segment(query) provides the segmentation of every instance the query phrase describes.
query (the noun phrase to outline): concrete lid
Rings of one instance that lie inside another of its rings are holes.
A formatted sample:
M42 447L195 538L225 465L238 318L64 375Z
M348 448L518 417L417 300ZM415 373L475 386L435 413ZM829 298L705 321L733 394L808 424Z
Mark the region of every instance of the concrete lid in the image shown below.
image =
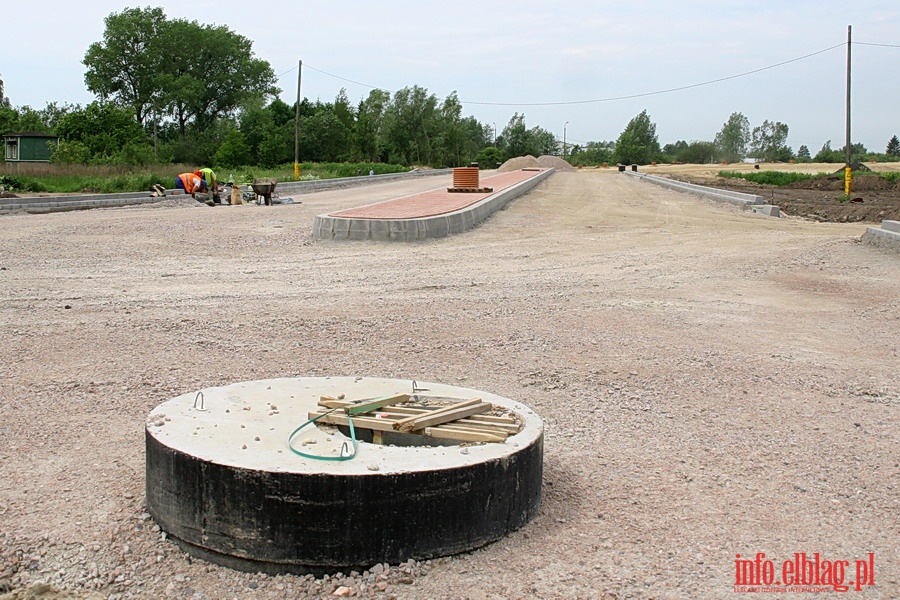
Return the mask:
M308 420L308 413L321 409L317 404L321 395L338 396L343 393L347 399L373 398L412 391L412 380L359 377L275 378L202 389L202 403L197 391L187 393L158 405L147 418L147 433L166 446L204 461L252 470L308 474L375 475L454 468L502 458L532 444L543 433L543 424L540 418L524 404L483 391L429 382L417 382L418 388L427 388L426 394L464 399L479 398L515 413L524 423L522 430L502 443L469 444L462 446L388 446L359 442L356 457L345 461L316 460L296 455L288 446L289 435ZM350 440L332 428L310 424L294 437L293 447L306 453L327 456L339 456L343 442Z

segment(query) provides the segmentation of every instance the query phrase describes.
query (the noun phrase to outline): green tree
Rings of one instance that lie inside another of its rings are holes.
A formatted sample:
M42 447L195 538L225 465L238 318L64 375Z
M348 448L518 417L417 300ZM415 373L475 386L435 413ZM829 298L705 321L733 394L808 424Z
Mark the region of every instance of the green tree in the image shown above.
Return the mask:
M797 155L797 159L807 161L811 160L811 155L809 150L806 145L801 145L798 150Z
M714 142L702 141L694 141L689 144L676 155L675 159L680 162L691 164L710 164L718 161L719 154L721 150L719 144Z
M255 99L243 107L238 119L238 128L244 136L244 140L250 148L255 163L259 161L260 146L276 127L273 116L273 112L264 107L262 101Z
M555 135L551 132L538 126L536 126L528 130L529 136L537 152L536 156L558 154L559 152L559 145Z
M647 164L656 159L661 153L656 131L656 124L652 122L645 109L632 119L620 135L616 143L615 157L619 163L632 164Z
M332 111L347 131L352 131L356 120L355 109L350 103L345 89L341 88L332 106Z
M62 116L55 129L56 133L63 141L71 143L78 142L86 146L92 156L102 155L108 157L118 156L126 146L132 146L130 153L134 153L137 146L149 147L150 143L143 128L135 121L129 110L120 108L110 103L93 102L82 109L78 108Z
M885 153L889 156L896 157L900 156L900 141L895 134L889 141L887 145Z
M589 142L584 148L573 152L570 158L571 164L596 165L612 162L613 158L615 143L610 141L603 141L601 142Z
M492 169L498 167L503 161L503 153L499 148L492 146L484 148L476 155L475 159L481 169Z
M113 13L106 17L103 41L90 44L82 62L86 66L85 81L88 90L98 95L101 100L111 100L122 106L130 107L138 124L143 124L154 107L161 92L159 78L169 67L164 46L160 43L169 24L162 9L147 7L143 9L127 8L120 13Z
M753 155L766 161L786 161L792 157L792 151L786 145L789 129L788 125L780 122L773 122L765 120L761 125L753 129L751 139L751 151Z
M18 117L16 127L19 132L29 131L33 131L45 133L51 133L53 128L47 120L47 114L43 111L36 110L29 106L24 106L17 109Z
M498 146L503 149L507 158L530 155L535 157L547 154L557 154L559 145L553 133L540 127L527 128L524 114L515 113L498 138Z
M340 162L348 160L350 149L350 133L331 108L326 108L307 118L301 119L300 136L300 146L302 159L317 162Z
M199 25L196 21L177 20L169 23L159 42L164 44L168 50L166 69L159 77L159 84L163 91L161 102L178 124L183 136L189 122L193 122L199 132L205 132L217 118L233 116L237 110L254 98L267 98L277 93L275 74L267 62L254 58L252 51L252 42L222 26Z
M294 156L294 131L293 122L274 127L266 133L259 145L257 150L258 154L257 163L261 166L267 168L272 168L278 165L291 162Z
M828 163L843 162L844 158L836 151L831 148L831 140L827 140L823 145L819 152L815 156L813 159L814 162L821 162Z
M736 112L731 114L729 118L725 123L720 131L716 134L715 143L722 159L731 162L737 162L742 160L746 154L747 146L750 136L749 120L741 112Z
M214 156L213 161L216 166L227 168L233 168L250 164L251 158L251 152L241 132L233 129L226 136L224 141L219 147Z
M433 138L439 133L437 127L437 99L433 94L429 95L425 89L418 86L399 90L394 95L391 103L385 111L383 140L390 161L407 165L418 164L431 164L433 159Z
M370 91L368 97L360 102L357 109L357 117L353 133L353 146L355 156L364 161L374 162L379 160L382 133L385 112L390 103L390 94L383 90L375 89Z
M4 106L0 106L0 135L3 135L16 132L18 120L18 112L13 108Z
M60 140L53 150L51 156L51 163L58 164L88 164L92 156L91 152L87 145L79 141L72 141Z
M0 108L11 108L11 103L9 98L5 97L4 92L4 84L1 76L0 79Z
M83 62L87 68L85 79L88 89L101 97L131 108L138 123L143 124L152 111L160 112L177 123L179 133L184 136L189 122L193 123L199 132L205 132L217 118L231 116L251 98L271 96L277 93L274 73L268 63L253 57L251 41L222 26L201 25L194 21L178 20L168 21L161 8L127 9L107 17L103 41L92 44L86 53Z
M531 155L537 157L540 153L533 143L528 134L528 130L525 123L525 114L514 113L510 120L502 132L498 139L498 144L504 151L507 158Z
M851 144L850 162L856 163L866 161L869 153L867 148L861 143ZM846 145L844 145L839 152L840 156L840 160L837 162L846 162L847 158L846 149Z
M439 122L437 143L439 155L437 162L442 166L461 166L467 151L467 134L462 117L462 106L455 91L453 91L438 108L437 118Z
M678 142L667 144L662 147L662 153L670 157L674 160L678 153L684 150L688 147L688 143L683 140L676 141Z

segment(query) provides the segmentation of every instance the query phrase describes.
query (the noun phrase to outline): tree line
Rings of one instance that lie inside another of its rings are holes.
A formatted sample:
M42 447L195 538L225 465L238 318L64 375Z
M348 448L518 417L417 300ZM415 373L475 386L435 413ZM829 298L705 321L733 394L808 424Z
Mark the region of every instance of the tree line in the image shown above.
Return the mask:
M140 165L167 163L208 164L221 167L252 165L268 168L292 162L298 137L300 162L375 162L442 167L464 165L476 161L490 168L513 156L560 154L574 164L677 162L700 163L739 161L748 156L768 161L809 160L843 163L845 151L831 149L829 140L813 158L805 145L795 152L786 145L788 125L767 120L753 129L744 114L734 112L711 141L680 141L660 147L655 125L645 110L632 119L616 140L563 146L550 131L526 125L524 114L515 113L499 136L494 128L462 113L462 105L455 92L441 100L416 84L393 93L377 89L353 104L343 88L332 102L303 100L290 105L277 98L276 76L269 63L254 56L251 41L223 26L212 26L182 19L168 19L161 8L126 8L106 17L103 39L90 45L84 56L85 85L98 99L86 106L50 103L42 110L12 106L0 83L0 133L31 131L51 133L61 138L51 160L61 163ZM895 135L886 147L884 158L900 157L900 146ZM855 161L873 156L859 143L851 148Z
M789 133L789 125L780 122L765 120L759 125L751 129L749 119L740 112L732 113L712 141L679 141L660 147L655 125L645 110L630 121L617 140L588 144L583 148L576 146L569 158L571 163L598 164L605 162L614 162L627 164L647 164L653 162L678 162L694 164L706 164L722 162L738 162L747 158L768 162L811 162L844 163L846 159L846 147L832 151L830 140L826 141L816 155L812 156L807 146L801 145L796 153L786 144ZM851 162L861 162L871 160L900 160L900 141L895 134L888 142L884 153L871 152L862 144L851 144Z

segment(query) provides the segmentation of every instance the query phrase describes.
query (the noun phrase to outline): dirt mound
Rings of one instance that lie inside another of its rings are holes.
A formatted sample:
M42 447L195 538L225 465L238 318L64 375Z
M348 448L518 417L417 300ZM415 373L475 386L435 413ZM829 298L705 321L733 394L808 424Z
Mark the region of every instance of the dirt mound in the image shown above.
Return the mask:
M505 162L498 168L498 172L508 172L520 170L524 168L538 168L541 166L533 155L526 155L528 156L511 158Z
M537 161L540 167L547 168L553 168L560 172L575 171L577 170L569 163L563 159L557 156L547 155L543 155L537 158Z
M853 178L850 202L844 198L844 183L843 176L828 175L795 182L784 186L776 186L760 184L735 178L699 177L672 173L671 179L718 188L760 195L769 203L779 206L783 214L829 222L868 222L879 223L883 220L900 220L900 181L892 182L876 175L860 175Z
M804 189L843 192L844 188L844 182L843 173L839 176L828 176L798 181L784 186L785 188L794 189ZM895 183L877 175L862 175L852 178L851 189L854 191L889 191L893 190L897 187Z
M519 170L526 168L553 168L559 171L576 171L574 167L562 158L550 155L543 155L537 158L531 155L527 155L522 157L511 158L501 165L498 170L500 172L507 172Z
M869 167L862 163L851 163L850 166L854 173L859 172L873 172ZM841 168L834 172L835 175L843 176L845 167L841 167Z

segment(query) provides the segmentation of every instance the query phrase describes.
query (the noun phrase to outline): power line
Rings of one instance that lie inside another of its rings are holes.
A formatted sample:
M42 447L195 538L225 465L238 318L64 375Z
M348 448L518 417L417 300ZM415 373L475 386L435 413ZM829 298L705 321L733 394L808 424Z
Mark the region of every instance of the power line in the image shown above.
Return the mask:
M523 103L501 102L470 101L460 100L462 104L489 106L559 106L598 103L645 97L670 93L714 84L751 75L810 58L845 46L845 42L795 58L737 74L698 83L644 93L595 99L551 102L529 102ZM304 63L305 67L329 76L361 86L393 93L389 90L357 81L322 70ZM895 47L900 47L886 44L862 44L865 45ZM278 76L285 75L298 67L294 67Z
M314 67L306 65L311 69L329 76L361 86L370 88L372 89L384 91L389 93L393 93L392 91L387 89L376 86L374 86L353 80L340 76L336 75Z
M353 80L319 69L304 62L304 67L343 81L344 81L372 89L380 90L389 93L394 93L390 90L374 86ZM277 75L278 79L279 78L299 68L296 66Z
M858 45L869 46L881 47L900 48L900 45L892 44L869 43L861 42L853 42Z
M589 100L533 103L509 103L460 101L464 104L503 106L548 106L571 105L606 102L644 97L669 93L713 84L750 75L809 58L846 45L842 43L800 57L784 61L779 63L730 76L699 83L656 91L630 95Z

